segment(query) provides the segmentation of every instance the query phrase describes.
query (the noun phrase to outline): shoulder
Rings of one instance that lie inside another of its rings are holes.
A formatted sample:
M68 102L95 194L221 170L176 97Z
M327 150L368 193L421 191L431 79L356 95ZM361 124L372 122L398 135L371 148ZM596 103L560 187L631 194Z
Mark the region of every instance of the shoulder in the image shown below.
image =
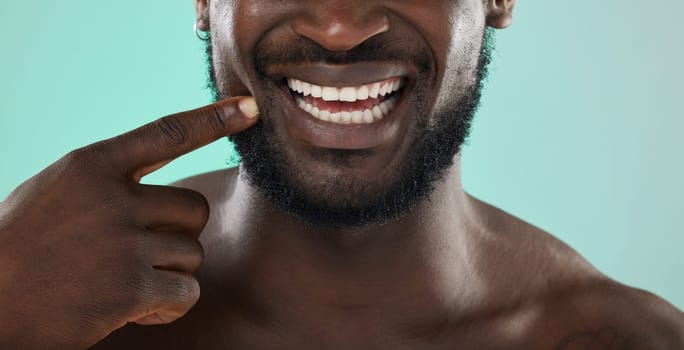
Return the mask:
M475 225L479 228L477 238L479 270L483 272L485 279L491 281L490 287L501 300L495 304L504 304L517 303L543 294L547 295L566 290L571 286L584 285L591 281L599 280L605 277L572 248L551 234L505 211L477 199L473 198L471 206L476 213L474 217L478 220Z
M684 314L665 300L649 292L620 284L601 273L572 248L549 233L484 202L474 201L482 229L480 244L486 247L482 260L486 278L497 292L494 296L502 296L500 305L509 305L500 320L506 325L521 330L520 339L535 339L540 346L527 346L526 348L561 349L684 349Z
M592 348L603 349L632 349L655 350L684 349L684 314L668 302L649 292L629 287L606 278L585 281L582 285L573 286L549 295L542 303L547 312L544 323L555 322L559 325L552 349L566 350Z
M614 303L607 311L616 319L621 319L625 328L633 334L636 343L641 343L653 349L684 349L684 313L665 300L650 292L622 285L616 282L610 282L611 287L606 287L604 298L595 301L596 305L604 300L609 303Z

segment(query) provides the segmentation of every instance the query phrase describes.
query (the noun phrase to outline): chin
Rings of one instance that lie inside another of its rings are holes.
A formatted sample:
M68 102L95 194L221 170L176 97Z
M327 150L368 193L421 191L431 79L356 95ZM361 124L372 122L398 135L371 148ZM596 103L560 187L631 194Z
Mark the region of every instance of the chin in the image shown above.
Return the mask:
M241 156L243 175L252 185L277 207L314 225L333 227L365 226L399 218L430 196L439 180L447 173L466 138L480 99L482 83L489 57L488 45L484 45L477 69L472 69L476 77L454 76L446 89L434 85L435 71L427 64L380 64L351 60L347 63L334 64L291 61L276 65L276 60L263 59L252 87L263 117L255 126L231 138ZM360 49L356 57L369 57ZM403 62L422 62L421 58ZM372 113L376 108L382 113Z

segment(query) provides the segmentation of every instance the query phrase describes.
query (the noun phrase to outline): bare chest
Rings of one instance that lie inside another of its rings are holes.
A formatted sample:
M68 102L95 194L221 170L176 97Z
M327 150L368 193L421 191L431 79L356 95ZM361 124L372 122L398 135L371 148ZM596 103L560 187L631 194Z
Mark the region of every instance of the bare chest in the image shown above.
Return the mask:
M200 349L204 350L221 349L248 350L318 349L333 350L364 349L372 350L447 349L520 349L569 350L590 348L600 350L633 348L636 340L630 335L610 326L590 325L580 327L568 324L558 319L539 319L534 322L526 321L522 315L504 320L483 318L451 323L447 320L420 327L382 327L362 322L343 324L325 317L315 320L283 322L266 319L257 314L241 314L238 309L206 304L199 305L185 317L171 325L150 327L130 325L112 334L92 349L173 349L183 350Z

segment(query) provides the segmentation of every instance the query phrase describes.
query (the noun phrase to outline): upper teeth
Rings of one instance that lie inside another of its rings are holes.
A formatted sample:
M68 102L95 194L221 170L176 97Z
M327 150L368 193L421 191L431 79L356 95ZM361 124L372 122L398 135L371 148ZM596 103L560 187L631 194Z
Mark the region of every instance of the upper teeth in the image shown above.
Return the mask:
M366 100L370 98L376 98L387 95L401 89L403 82L401 78L392 78L382 81L359 86L349 87L335 87L321 86L298 80L290 77L287 81L290 89L306 96L310 95L316 98L321 98L325 101L331 101L354 102L360 100Z

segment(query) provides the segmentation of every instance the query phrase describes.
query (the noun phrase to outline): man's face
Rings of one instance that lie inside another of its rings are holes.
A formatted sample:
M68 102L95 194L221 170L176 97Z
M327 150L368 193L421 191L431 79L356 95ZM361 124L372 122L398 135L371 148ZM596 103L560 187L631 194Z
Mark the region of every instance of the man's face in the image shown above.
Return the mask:
M315 224L337 227L367 225L400 216L426 196L451 164L467 134L470 121L479 101L480 81L484 73L489 53L484 45L486 12L482 0L292 1L243 0L213 0L208 6L211 35L212 78L218 98L241 95L254 95L260 108L261 122L255 127L233 138L242 159L242 168L246 178L279 207Z

